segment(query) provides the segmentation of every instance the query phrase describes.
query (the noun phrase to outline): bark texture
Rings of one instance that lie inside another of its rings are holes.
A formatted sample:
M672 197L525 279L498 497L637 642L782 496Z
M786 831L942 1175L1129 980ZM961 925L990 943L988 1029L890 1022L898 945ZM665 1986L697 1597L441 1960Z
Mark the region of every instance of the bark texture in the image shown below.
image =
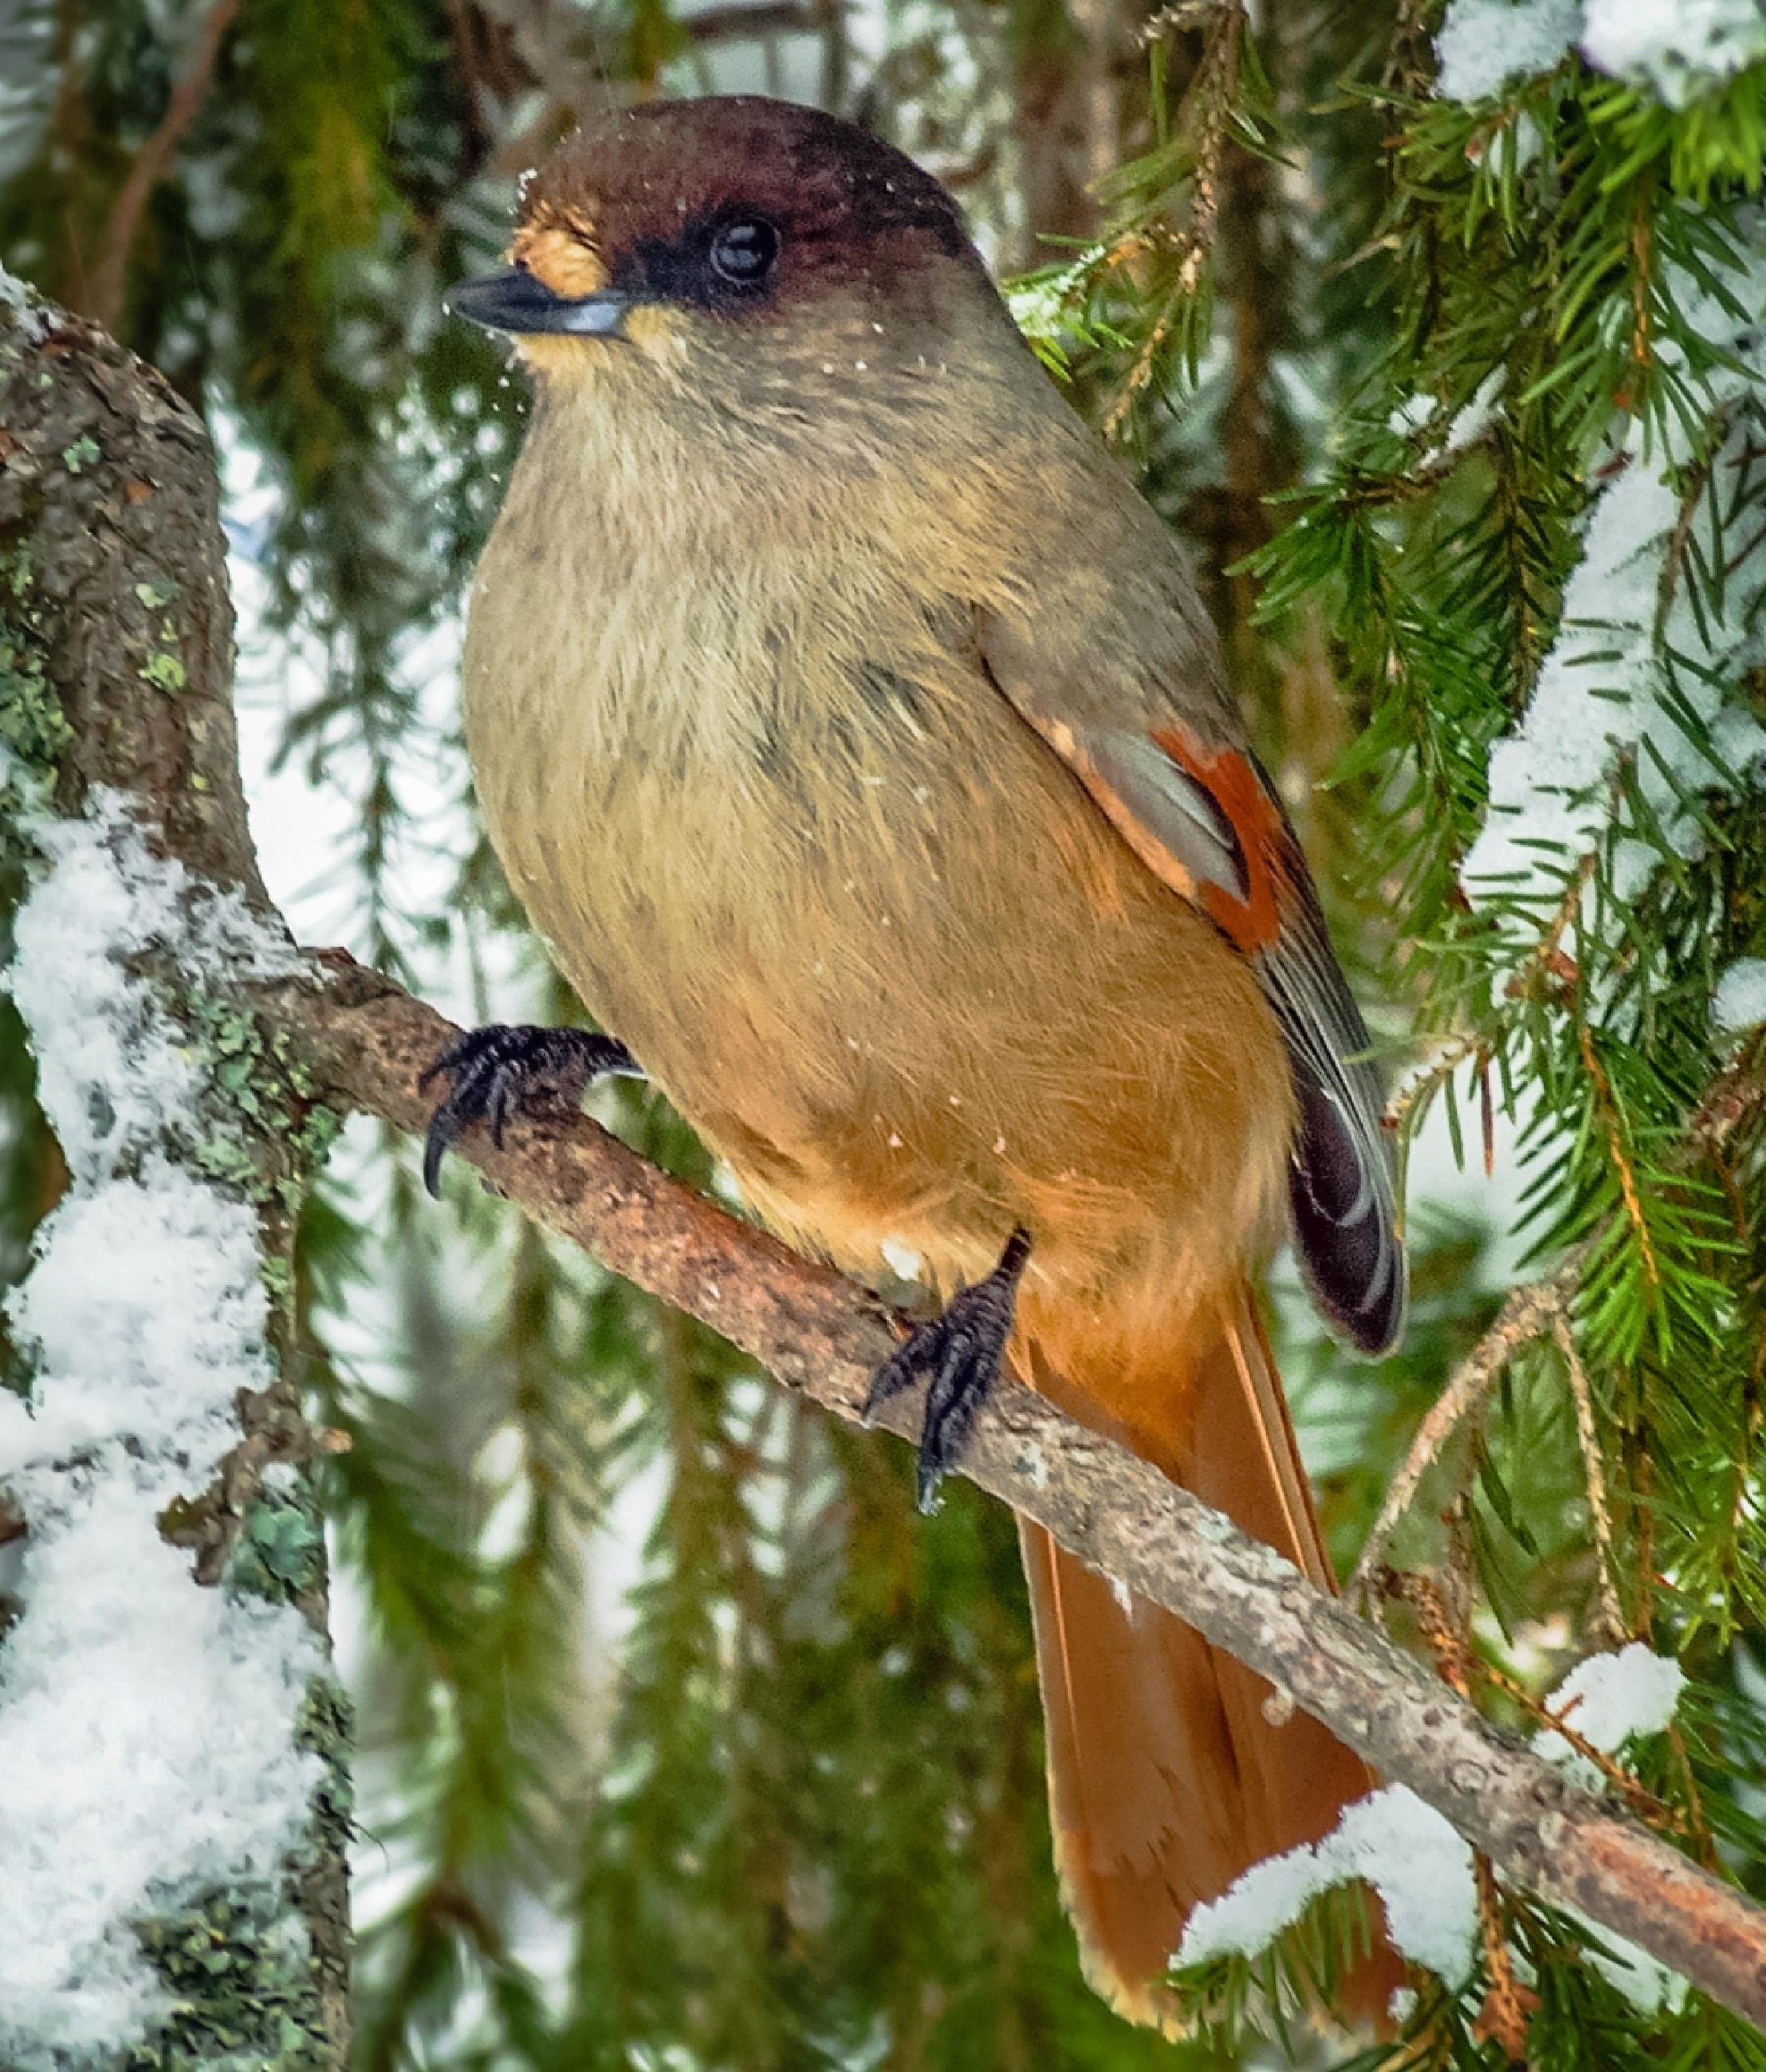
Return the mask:
M1444 1814L1512 1881L1629 1938L1743 2016L1766 2023L1766 1913L1492 1726L1385 1635L1145 1463L1072 1424L1037 1397L1006 1385L979 1419L962 1472L1138 1593L1175 1611L1328 1726L1393 1782L1405 1783ZM29 529L42 540L61 618L48 664L75 725L74 776L129 786L191 866L245 887L261 901L231 748L228 624L212 466L203 435L162 384L89 326L65 323L18 360L35 370L0 394L0 541ZM871 1371L895 1342L893 1326L870 1297L665 1177L584 1118L557 1124L515 1124L500 1151L476 1131L459 1149L503 1195L663 1300L699 1317L791 1387L856 1422ZM432 1105L417 1080L456 1031L396 985L338 953L314 953L306 977L254 989L258 1015L295 1044L325 1099L419 1131ZM191 614L191 681L178 699L144 697L137 660L152 634L132 606L134 586L150 568L175 580ZM63 441L88 426L104 452L89 474L71 478L35 425ZM891 1404L879 1422L905 1437L916 1430L916 1404Z
M93 787L128 795L150 846L209 881L237 889L272 923L243 813L231 698L233 650L215 460L205 432L169 387L93 325L0 302L0 738L20 767L54 767L54 808L76 815ZM339 2072L348 2056L349 1942L344 1701L332 1685L310 1685L297 1730L328 1766L305 1840L279 1890L212 1893L178 1918L136 1924L177 2001L166 2049L180 2066L218 2061L264 2036L299 2035L275 2060L294 2072ZM167 1508L163 1536L194 1552L192 1587L218 1585L242 1527L257 1507L288 1505L265 1490L261 1471L273 1461L303 1465L313 1450L296 1392L291 1314L286 1301L272 1305L270 1347L282 1379L239 1396L240 1441L215 1468L212 1484ZM243 1110L228 1118L250 1149L252 1168L238 1182L257 1207L267 1279L292 1286L292 1219L287 1204L309 1162L304 1129L269 1131ZM326 1632L323 1541L312 1532L311 1581L291 1594L299 1617ZM311 1962L289 1977L277 1910L304 1921ZM213 1934L226 1959L179 1969L198 1916L197 1941ZM253 1067L281 1073L274 1030L261 1026ZM0 1538L28 1534L31 1520L0 1499ZM10 784L14 766L0 761L0 797ZM178 973L154 973L175 999ZM319 1105L303 1097L300 1120Z

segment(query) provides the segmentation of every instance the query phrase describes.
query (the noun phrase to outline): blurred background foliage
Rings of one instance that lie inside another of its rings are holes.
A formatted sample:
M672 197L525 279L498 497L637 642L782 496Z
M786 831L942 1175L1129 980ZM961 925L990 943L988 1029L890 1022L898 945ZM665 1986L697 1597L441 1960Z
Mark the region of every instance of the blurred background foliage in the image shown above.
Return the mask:
M1552 1327L1513 1339L1500 1388L1447 1448L1394 1547L1434 1589L1381 1607L1420 1646L1430 1603L1505 1680L1484 1695L1517 1720L1577 1655L1632 1634L1682 1655L1693 1687L1675 1731L1637 1759L1673 1832L1763 1893L1759 1428L1766 1270L1763 1038L1713 1022L1712 991L1734 960L1766 952L1766 795L1694 697L1677 704L1710 768L1681 788L1700 832L1689 844L1618 758L1599 842L1559 860L1556 889L1468 898L1460 870L1486 811L1488 756L1538 680L1591 503L1646 434L1686 499L1663 601L1677 586L1735 639L1666 660L1763 717L1761 340L1736 299L1760 252L1766 67L1677 89L1603 76L1575 55L1455 101L1431 94L1440 6L1410 0L8 0L0 15L0 249L12 269L110 324L207 416L223 458L241 627L241 724L266 866L298 932L378 961L464 1020L571 1019L475 828L452 678L462 589L521 433L525 395L492 344L441 315L442 290L493 259L522 173L569 127L635 95L768 90L854 114L918 154L955 188L1039 349L1192 546L1240 687L1404 1083L1418 1301L1403 1351L1369 1369L1344 1360L1278 1274L1275 1309L1329 1531L1347 1568L1422 1414L1522 1273L1573 1260ZM351 1437L332 1474L337 1631L360 1720L358 2060L364 2069L1112 2067L1348 2062L1306 2025L1259 2044L1249 1967L1195 1982L1204 2033L1175 2045L1122 2025L1083 1988L1050 1870L1034 1676L1011 1520L958 1484L935 1519L916 1517L903 1450L836 1429L684 1322L453 1181L445 1211L421 1196L410 1145L354 1125L304 1225L303 1304L315 1415ZM1762 2064L1759 2039L1703 2007L1643 2012L1582 1961L1584 1931L1513 1899L1463 1992L1419 1980L1406 2063L1501 2063L1486 2000L1506 1932L1534 1983L1538 2064ZM0 1031L0 1275L14 1278L61 1178L10 1007ZM718 1177L657 1096L623 1089L597 1104L631 1141L706 1186ZM1599 1552L1575 1382L1604 1470Z

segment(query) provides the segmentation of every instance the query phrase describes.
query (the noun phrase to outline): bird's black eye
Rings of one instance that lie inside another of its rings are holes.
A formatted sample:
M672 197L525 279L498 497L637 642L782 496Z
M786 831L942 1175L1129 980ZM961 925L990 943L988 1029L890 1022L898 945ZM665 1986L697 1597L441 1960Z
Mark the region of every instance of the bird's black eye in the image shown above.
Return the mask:
M714 230L708 249L710 267L721 281L734 287L750 289L762 286L776 262L781 241L776 226L761 216L746 216L727 221Z

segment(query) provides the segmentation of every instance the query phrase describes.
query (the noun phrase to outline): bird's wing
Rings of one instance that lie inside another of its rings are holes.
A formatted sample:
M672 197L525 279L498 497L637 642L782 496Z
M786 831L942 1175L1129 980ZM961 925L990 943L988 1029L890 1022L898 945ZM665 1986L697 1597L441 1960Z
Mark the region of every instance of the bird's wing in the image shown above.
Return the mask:
M1226 701L1211 685L1201 727L1177 713L1175 701L1140 685L1121 698L1050 697L1024 632L990 615L981 625L981 656L994 685L1071 769L1143 864L1204 915L1250 963L1277 1017L1294 1073L1300 1114L1290 1186L1297 1247L1320 1305L1364 1350L1385 1351L1401 1331L1406 1300L1406 1266L1398 1229L1393 1153L1381 1123L1382 1092L1365 1025L1333 953L1307 862L1270 782L1247 747L1223 735ZM1191 664L1208 669L1212 657L1192 655Z

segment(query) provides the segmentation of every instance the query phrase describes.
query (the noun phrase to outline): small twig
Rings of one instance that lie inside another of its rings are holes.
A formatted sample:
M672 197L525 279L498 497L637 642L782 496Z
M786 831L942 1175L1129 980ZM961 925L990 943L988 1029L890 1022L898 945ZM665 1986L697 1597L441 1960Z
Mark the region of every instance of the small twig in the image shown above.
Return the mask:
M1570 1254L1546 1279L1512 1290L1484 1337L1458 1366L1419 1426L1406 1460L1390 1484L1348 1587L1348 1596L1365 1606L1370 1601L1395 1527L1410 1507L1426 1475L1459 1428L1481 1404L1513 1356L1552 1330L1554 1318L1564 1312L1578 1285L1583 1254L1579 1248Z
M1479 1092L1484 1174L1487 1179L1493 1178L1496 1166L1496 1112L1491 1075L1491 1061L1487 1051L1480 1050L1477 1059L1476 1080Z
M1599 1611L1591 1626L1591 1637L1602 1646L1618 1646L1628 1630L1617 1590L1618 1556L1611 1519L1591 1386L1568 1315L1560 1308L1550 1318L1550 1329L1564 1361L1575 1408L1576 1428L1595 1544Z
M1505 992L1512 998L1526 997L1541 974L1546 974L1562 983L1574 982L1575 964L1561 949L1562 938L1573 921L1579 916L1586 890L1599 861L1597 853L1591 850L1580 856L1558 906L1525 961L1507 982Z
M1389 1130L1402 1131L1413 1112L1431 1096L1468 1059L1484 1054L1482 1040L1467 1031L1439 1040L1428 1055L1418 1061L1398 1079L1386 1103L1382 1120Z
M172 94L163 118L136 155L113 207L86 298L91 313L109 328L115 329L123 314L128 259L146 205L205 97L223 40L238 11L239 0L216 0L204 22L189 69Z
M1584 1020L1579 1026L1579 1043L1585 1069L1594 1087L1597 1110L1617 1176L1626 1215L1636 1236L1646 1280L1653 1292L1660 1289L1661 1276L1632 1157L1624 1140L1622 1118L1609 1075L1596 1050L1591 1026Z
M1626 1800L1636 1816L1661 1832L1676 1832L1685 1824L1677 1813L1608 1752L1588 1740L1570 1723L1569 1716L1580 1700L1574 1697L1561 1712L1556 1711L1494 1664L1479 1663L1484 1679L1515 1703L1543 1730L1558 1734L1574 1753L1590 1762Z
M1628 240L1636 265L1631 283L1632 308L1632 358L1639 368L1647 367L1652 357L1651 335L1652 330L1649 298L1653 242L1645 190L1640 186L1636 208Z
M1637 1605L1633 1629L1640 1638L1649 1635L1653 1618L1654 1592L1657 1579L1655 1570L1655 1508L1652 1496L1655 1471L1650 1453L1640 1445L1635 1430L1626 1433L1631 1459L1631 1482L1635 1492L1635 1535L1637 1577Z
M1471 1642L1463 1589L1455 1577L1447 1582L1434 1574L1381 1568L1377 1580L1379 1595L1406 1603L1415 1616L1420 1635L1434 1659L1438 1675L1462 1698L1470 1699L1481 1666Z
M1507 1921L1492 1863L1485 1851L1474 1849L1472 1858L1480 1934L1490 1986L1476 2028L1477 2034L1494 2038L1513 2062L1524 2061L1530 2013L1538 2003L1519 1983L1509 1947ZM1470 1638L1468 1609L1463 1586L1447 1587L1434 1577L1385 1570L1381 1573L1381 1592L1409 1603L1443 1679L1463 1699L1471 1700L1476 1679L1483 1670Z
M1538 1996L1519 1981L1509 1945L1505 1913L1492 1861L1483 1852L1474 1852L1473 1862L1480 1933L1490 1986L1474 2029L1474 2035L1494 2040L1513 2064L1525 2063L1531 2016L1540 2004Z
M1683 491L1659 578L1653 634L1657 641L1663 639L1682 573L1697 512L1710 478L1711 462L1708 455L1694 464L1686 487ZM1718 424L1721 427L1727 413L1719 413Z
M1686 1796L1686 1823L1697 1859L1710 1868L1716 1869L1720 1863L1714 1835L1704 1811L1702 1791L1692 1765L1686 1737L1677 1718L1669 1721L1665 1734L1670 1753L1679 1772Z
M1139 394L1151 380L1161 350L1184 303L1195 296L1214 240L1219 215L1221 163L1245 18L1244 0L1225 0L1216 6L1192 93L1192 104L1200 110L1192 186L1193 200L1188 226L1172 239L1171 249L1179 254L1175 279L1102 422L1105 438L1115 437ZM1118 239L1111 249L1111 261L1138 240L1151 241L1142 231Z

